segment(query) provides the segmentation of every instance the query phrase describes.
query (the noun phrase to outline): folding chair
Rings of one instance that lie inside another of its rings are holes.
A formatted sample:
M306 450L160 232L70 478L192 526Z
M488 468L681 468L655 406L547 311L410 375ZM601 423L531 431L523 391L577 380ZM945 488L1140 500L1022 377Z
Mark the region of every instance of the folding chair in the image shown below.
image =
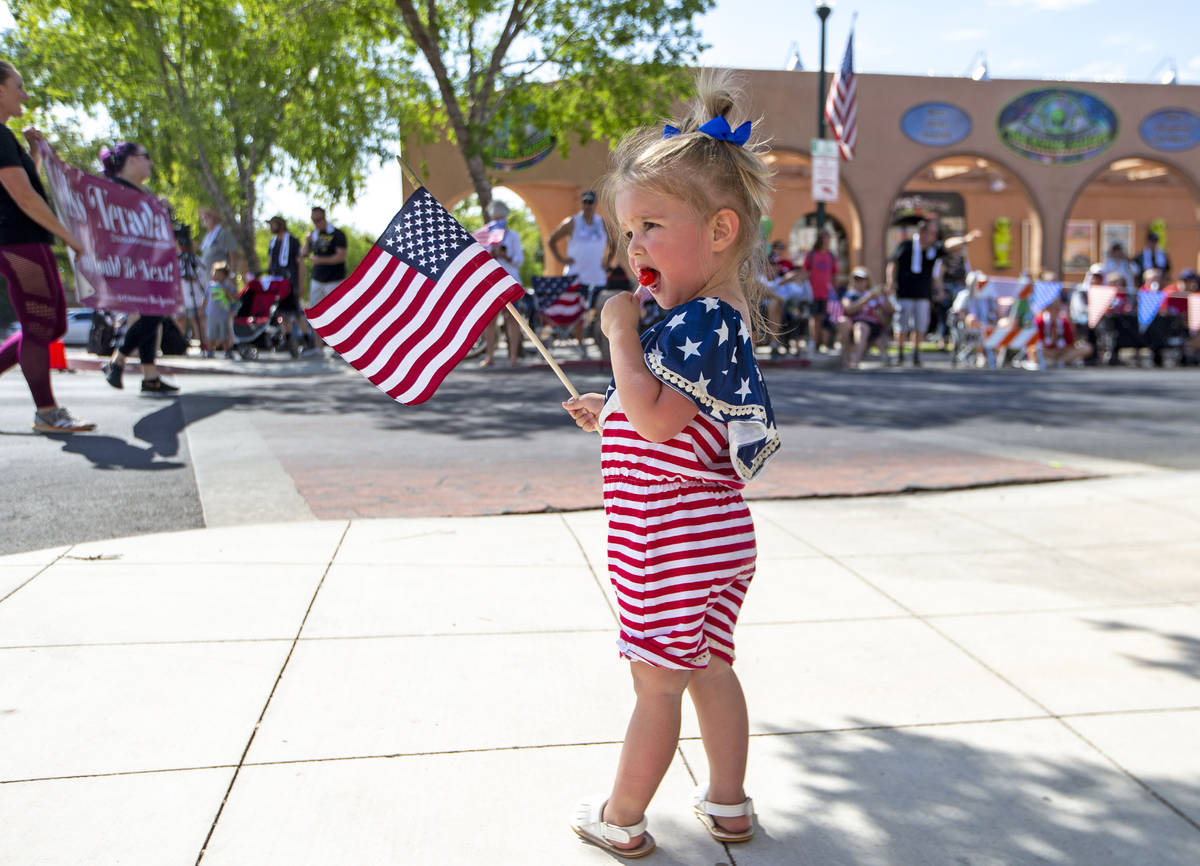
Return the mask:
M583 321L587 308L577 275L566 275L557 277L533 277L533 288L540 324L550 331L549 340L575 339L580 355L587 357L583 341Z

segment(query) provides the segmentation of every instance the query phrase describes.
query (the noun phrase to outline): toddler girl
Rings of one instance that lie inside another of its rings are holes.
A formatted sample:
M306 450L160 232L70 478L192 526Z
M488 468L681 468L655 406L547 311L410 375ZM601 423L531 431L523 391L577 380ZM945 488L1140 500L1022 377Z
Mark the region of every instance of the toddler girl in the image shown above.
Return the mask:
M207 357L212 357L214 350L225 349L226 356L230 358L233 344L233 314L238 302L238 293L230 278L230 270L224 261L218 261L212 266L211 279L206 291L205 319L206 318Z
M751 123L730 128L735 98L727 73L706 72L698 80L698 100L680 126L638 130L621 142L602 192L626 243L629 265L667 315L639 338L637 297L629 292L612 297L602 309L601 326L610 343L614 377L606 395L587 394L562 404L584 430L602 429L602 460L610 571L620 610L619 651L630 663L636 699L612 790L579 805L571 826L582 839L624 857L642 857L655 848L643 816L674 755L679 738L682 694L687 690L697 710L710 776L693 797L693 811L715 838L723 842L746 841L753 834L752 805L743 788L748 748L748 717L742 690L733 669L733 628L755 567L756 549L752 519L739 491L777 449L779 440L767 391L754 356L751 325L759 323L766 260L759 243L759 223L771 190L770 173L756 146L748 146Z

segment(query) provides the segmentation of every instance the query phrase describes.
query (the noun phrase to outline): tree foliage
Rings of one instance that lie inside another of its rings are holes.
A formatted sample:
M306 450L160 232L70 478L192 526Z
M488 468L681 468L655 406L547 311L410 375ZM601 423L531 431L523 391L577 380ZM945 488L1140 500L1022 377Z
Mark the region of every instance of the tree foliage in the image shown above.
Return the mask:
M424 84L442 102L432 125L448 131L461 153L482 207L492 199L487 157L488 145L504 135L518 136L524 126L554 130L564 153L572 139L616 138L636 124L654 121L687 84L681 69L695 63L702 47L692 19L712 7L713 0L513 0L503 3L492 0L394 0L405 29L428 63Z
M236 234L252 266L256 265L253 221L262 181L271 176L290 175L302 188L352 200L371 158L393 155L397 128L407 114L411 67L402 34L386 0L140 0L117 4L102 0L11 0L10 7L19 28L5 36L7 54L17 63L36 102L111 117L113 137L142 142L155 158L155 191L168 193L192 220L195 205L212 205Z

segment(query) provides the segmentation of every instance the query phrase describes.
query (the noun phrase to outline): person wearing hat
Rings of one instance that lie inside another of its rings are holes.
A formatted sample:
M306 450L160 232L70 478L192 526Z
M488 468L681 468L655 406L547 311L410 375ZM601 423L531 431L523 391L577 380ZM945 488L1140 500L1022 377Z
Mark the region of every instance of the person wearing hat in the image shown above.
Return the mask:
M592 190L584 191L580 197L581 208L579 212L563 220L550 236L548 246L555 259L562 267L562 274L572 274L578 277L582 292L590 307L599 291L606 286L615 251L615 245L606 224L596 213L597 194ZM567 243L565 255L560 245L565 238Z
M278 312L282 316L284 332L287 336L288 346L294 348L294 332L296 323L302 315L299 299L304 272L300 241L288 231L287 223L281 215L275 215L268 221L271 237L268 247L267 275L287 279L290 286L290 292L279 301Z
M890 322L895 310L883 286L870 287L870 273L865 267L857 267L851 273L851 286L842 301L844 314L843 320L839 325L839 337L842 344L843 367L856 370L871 343L878 342L886 362Z

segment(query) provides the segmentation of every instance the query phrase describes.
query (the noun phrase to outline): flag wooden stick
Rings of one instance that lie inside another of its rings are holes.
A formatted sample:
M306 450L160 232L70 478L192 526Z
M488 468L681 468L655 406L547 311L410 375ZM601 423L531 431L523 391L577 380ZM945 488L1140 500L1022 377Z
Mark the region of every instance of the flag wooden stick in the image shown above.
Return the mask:
M523 331L529 338L566 388L571 395L576 398L580 396L577 390L551 355L548 350L530 326L522 314L511 303L507 303L506 308L509 314L513 316Z

